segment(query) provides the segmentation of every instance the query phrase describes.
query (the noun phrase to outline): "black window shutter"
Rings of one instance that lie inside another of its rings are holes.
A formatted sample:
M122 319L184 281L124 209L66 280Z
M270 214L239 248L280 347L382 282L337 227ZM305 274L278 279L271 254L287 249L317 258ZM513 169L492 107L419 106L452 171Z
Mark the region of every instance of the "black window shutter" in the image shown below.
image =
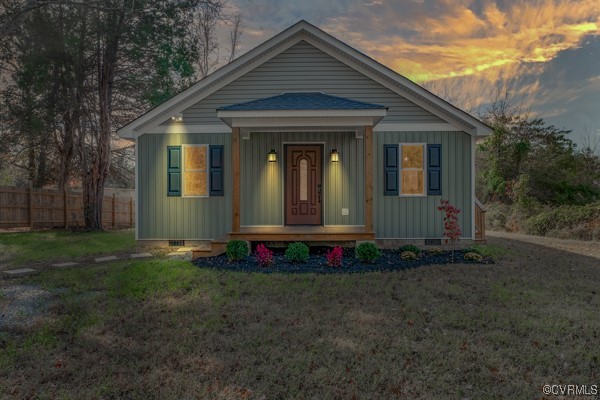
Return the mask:
M209 196L224 196L224 176L223 172L224 156L223 154L224 150L224 145L210 145L210 180L209 178L210 185Z
M389 145L385 144L384 147L384 195L398 195L399 176L398 173L399 169L398 158L398 145Z
M441 144L429 144L427 147L427 184L428 188L427 193L429 195L442 195L442 173L441 169L442 165Z
M168 188L167 196L181 196L181 146L167 146L167 190Z

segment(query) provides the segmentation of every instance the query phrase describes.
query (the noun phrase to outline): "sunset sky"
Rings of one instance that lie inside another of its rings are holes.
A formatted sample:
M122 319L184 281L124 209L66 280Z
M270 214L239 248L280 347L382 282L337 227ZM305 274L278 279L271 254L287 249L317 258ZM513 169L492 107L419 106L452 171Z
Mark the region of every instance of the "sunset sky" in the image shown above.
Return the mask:
M526 102L534 114L559 127L574 130L572 138L581 144L581 135L589 132L600 139L600 0L563 1L551 0L466 0L230 0L230 6L243 12L242 53L302 19L306 20L391 68L415 81L452 94L459 106L482 105L489 101L493 89L501 79L513 81L517 94L527 96Z

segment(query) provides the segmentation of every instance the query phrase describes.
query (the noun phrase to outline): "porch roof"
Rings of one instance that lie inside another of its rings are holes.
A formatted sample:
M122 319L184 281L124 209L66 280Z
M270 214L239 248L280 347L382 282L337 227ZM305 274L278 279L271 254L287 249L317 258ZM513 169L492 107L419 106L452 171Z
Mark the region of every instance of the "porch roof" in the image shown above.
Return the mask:
M303 93L283 93L279 95L251 101L235 104L219 108L218 111L226 110L233 111L282 110L353 110L376 109L387 109L387 107L378 104L374 104L342 97L325 94L321 92L305 92Z
M232 127L273 126L273 124L281 126L305 126L316 124L327 126L332 125L344 126L363 125L373 126L386 116L387 110L386 106L325 94L321 92L305 92L301 93L283 93L279 95L222 107L217 109L218 117Z

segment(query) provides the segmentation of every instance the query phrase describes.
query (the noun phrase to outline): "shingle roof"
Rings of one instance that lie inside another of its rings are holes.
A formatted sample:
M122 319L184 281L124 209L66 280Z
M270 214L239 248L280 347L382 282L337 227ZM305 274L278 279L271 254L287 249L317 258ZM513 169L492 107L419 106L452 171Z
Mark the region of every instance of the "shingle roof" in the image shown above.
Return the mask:
M387 107L377 104L373 104L341 97L329 95L319 92L305 92L303 93L285 93L275 96L227 106L219 108L218 111L250 111L273 110L354 110L377 109L386 109Z

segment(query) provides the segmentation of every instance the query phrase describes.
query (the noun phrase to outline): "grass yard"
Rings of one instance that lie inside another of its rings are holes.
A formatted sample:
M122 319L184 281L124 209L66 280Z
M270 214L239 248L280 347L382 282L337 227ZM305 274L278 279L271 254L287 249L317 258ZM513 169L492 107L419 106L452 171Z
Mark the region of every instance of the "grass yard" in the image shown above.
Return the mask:
M70 232L58 230L49 230L45 231L21 233L0 233L0 248L3 254L0 258L14 266L48 260L63 260L106 253L116 253L131 250L136 246L133 230L126 230L107 232Z
M184 261L157 260L138 262L124 261L107 265L48 272L18 282L41 287L54 295L45 317L26 327L6 329L0 333L0 398L240 399L303 398L333 399L446 398L494 399L541 398L543 384L600 384L600 259L504 239L495 239L489 251L501 255L496 265L459 265L433 266L395 272L342 275L285 274L251 274L199 269ZM17 281L3 282L4 287Z

